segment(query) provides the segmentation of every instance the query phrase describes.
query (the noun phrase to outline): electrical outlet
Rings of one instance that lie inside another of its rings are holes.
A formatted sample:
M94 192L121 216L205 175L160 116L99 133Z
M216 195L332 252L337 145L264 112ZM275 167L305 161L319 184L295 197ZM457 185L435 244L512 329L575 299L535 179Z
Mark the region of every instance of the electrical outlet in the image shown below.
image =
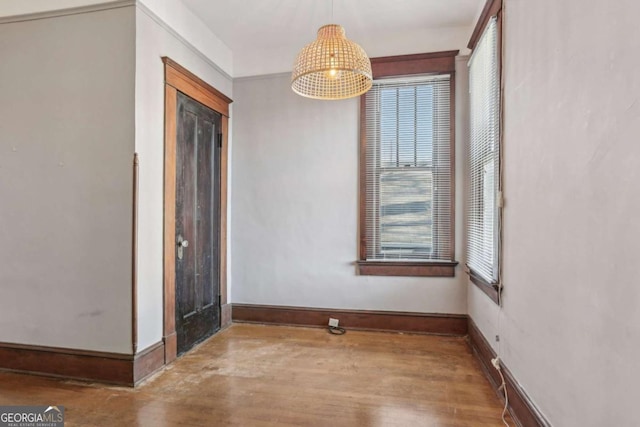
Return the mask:
M499 357L498 357L491 359L491 362L494 367L496 370L500 370L500 361Z
M329 319L328 325L331 327L338 327L339 323L339 321L338 319L330 318Z

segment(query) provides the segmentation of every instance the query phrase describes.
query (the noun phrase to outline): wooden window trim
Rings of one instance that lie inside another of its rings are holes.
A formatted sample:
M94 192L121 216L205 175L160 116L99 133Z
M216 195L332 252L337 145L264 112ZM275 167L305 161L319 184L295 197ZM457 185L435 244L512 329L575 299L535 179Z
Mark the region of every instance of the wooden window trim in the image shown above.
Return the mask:
M373 78L377 79L385 77L432 73L435 74L450 74L455 73L455 58L458 54L460 50L446 51L429 53L371 58ZM361 95L362 100L365 95Z
M498 61L500 74L500 80L502 80L503 61L502 54L502 12L503 0L487 0L469 41L468 48L473 51L490 20L493 16L497 16ZM489 297L495 304L500 305L501 301L502 287L500 283L493 284L486 281L478 276L471 270L468 272L470 281ZM502 116L502 112L504 104L501 89L500 110ZM498 253L500 261L502 257L502 253ZM499 143L502 144L502 137ZM501 128L502 126L502 118L501 120ZM502 246L500 244L500 252Z
M400 276L454 277L457 261L367 261L366 199L366 95L360 95L360 135L359 158L359 259L357 263L359 275ZM451 167L451 244L450 259L454 260L455 248L455 100L455 57L459 54L458 50L419 54L371 58L373 79L395 76L403 76L419 74L450 74L450 93L451 101L450 105Z
M471 50L473 50L477 44L481 36L491 17L499 15L502 9L502 0L487 0L469 41L467 47ZM501 25L501 21L499 18L498 27L498 32L500 35Z
M423 262L401 261L364 261L362 260L357 262L360 275L391 276L411 276L434 277L455 277L455 268L458 263L457 261L443 261Z
M496 304L500 305L500 300L502 288L500 288L498 284L492 284L486 281L477 275L471 270L468 272L470 281L473 283L483 292Z
M222 143L220 165L220 234L219 238L220 256L219 276L220 286L220 303L224 307L227 303L227 208L228 164L228 133L229 105L232 100L168 57L162 57L165 77L165 125L164 158L164 237L163 260L164 308L163 339L165 343L165 354L164 361L166 365L177 358L177 338L175 324L175 212L176 186L176 146L177 142L176 121L177 93L179 91L221 114Z

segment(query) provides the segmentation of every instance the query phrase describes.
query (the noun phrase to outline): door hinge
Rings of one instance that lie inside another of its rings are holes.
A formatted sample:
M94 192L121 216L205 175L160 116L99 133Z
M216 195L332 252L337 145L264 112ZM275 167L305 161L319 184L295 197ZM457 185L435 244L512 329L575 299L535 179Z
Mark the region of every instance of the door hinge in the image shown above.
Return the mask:
M222 137L222 133L218 133L217 136L217 143L219 148L222 148L222 142L223 138Z
M221 295L218 295L218 307L222 307L221 299Z

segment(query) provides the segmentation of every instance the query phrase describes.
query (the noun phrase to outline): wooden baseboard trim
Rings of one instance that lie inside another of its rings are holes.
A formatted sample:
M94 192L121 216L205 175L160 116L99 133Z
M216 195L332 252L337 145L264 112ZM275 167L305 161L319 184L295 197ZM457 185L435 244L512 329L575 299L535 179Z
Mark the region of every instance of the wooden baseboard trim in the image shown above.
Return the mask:
M100 382L122 385L133 385L132 355L119 354L48 347L0 343L0 369L19 372Z
M501 369L503 373L509 398L509 411L516 424L521 427L550 427L549 423L531 401L520 386L506 366L501 362ZM496 354L487 340L480 331L471 318L468 318L468 342L484 373L497 394L504 401L503 395L502 391L498 391L501 381L498 373L491 363L491 359L495 358Z
M136 355L133 361L133 384L134 386L140 383L153 374L162 368L165 364L164 360L165 356L164 342L159 342Z
M404 312L353 310L280 306L232 304L232 318L234 322L259 323L319 327L327 327L329 317L338 318L341 326L347 329L432 334L460 336L467 335L467 315L431 314Z
M132 355L71 349L4 343L0 343L0 370L80 380L127 386L133 386L159 369L164 365L164 343L159 343L136 355Z

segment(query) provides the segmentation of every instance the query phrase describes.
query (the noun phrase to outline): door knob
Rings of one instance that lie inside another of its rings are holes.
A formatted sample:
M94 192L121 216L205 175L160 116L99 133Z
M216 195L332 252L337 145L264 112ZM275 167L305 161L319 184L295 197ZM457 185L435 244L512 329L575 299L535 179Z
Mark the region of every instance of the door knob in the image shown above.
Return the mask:
M188 240L186 240L180 235L178 235L177 242L178 249L177 250L177 255L179 260L183 259L183 249L189 245L189 244Z

